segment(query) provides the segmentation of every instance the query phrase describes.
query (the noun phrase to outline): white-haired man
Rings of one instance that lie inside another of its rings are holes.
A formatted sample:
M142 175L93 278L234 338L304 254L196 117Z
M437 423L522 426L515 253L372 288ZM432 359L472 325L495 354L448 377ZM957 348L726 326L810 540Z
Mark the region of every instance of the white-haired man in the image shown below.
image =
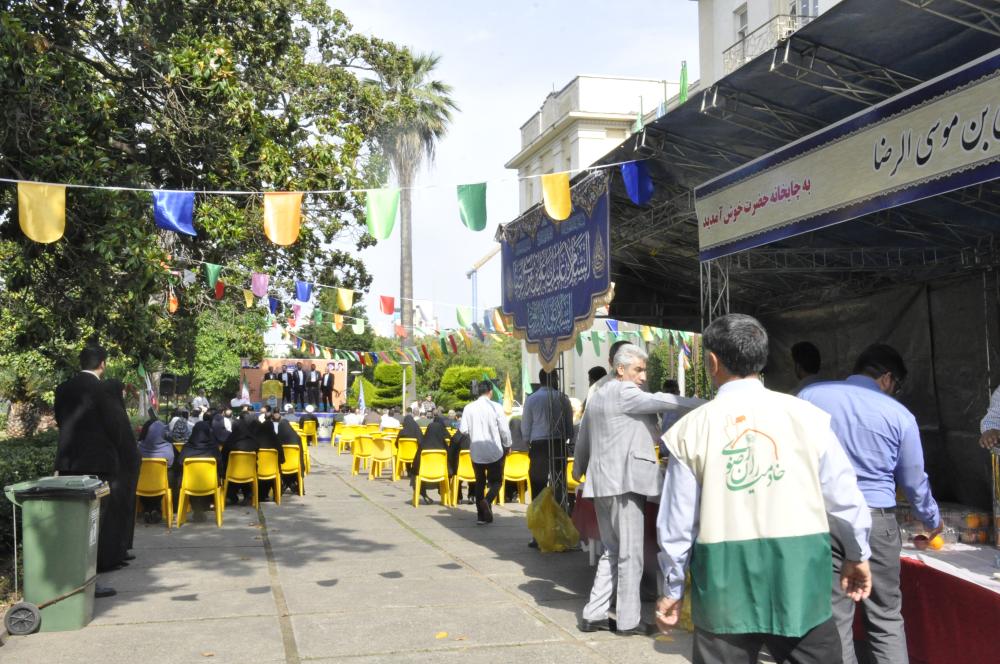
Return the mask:
M582 496L593 499L604 553L599 561L589 601L585 607L579 627L581 631L614 630L623 635L649 633L648 627L640 623L640 582L643 570L645 505L647 497L659 496L661 481L654 447L659 433L656 414L673 410L686 411L696 407L701 401L663 393L652 394L645 391L647 353L634 344L623 344L616 351L612 362L613 378L603 383L589 398L575 446L574 477L578 482L586 474ZM612 596L616 596L617 621L614 625L608 617Z

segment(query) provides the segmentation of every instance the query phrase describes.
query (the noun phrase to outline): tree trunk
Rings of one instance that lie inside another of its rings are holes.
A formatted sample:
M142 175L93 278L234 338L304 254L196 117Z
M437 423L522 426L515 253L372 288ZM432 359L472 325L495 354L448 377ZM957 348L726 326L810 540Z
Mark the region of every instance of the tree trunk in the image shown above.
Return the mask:
M24 401L12 401L8 413L6 432L7 436L20 438L29 436L36 432L41 415L41 410L36 403Z
M401 242L400 265L400 292L401 324L407 335L402 344L408 346L413 345L414 332L413 327L413 291L412 274L413 262L411 228L411 188L413 177L409 174L400 173L399 182L401 188L400 209L400 238Z

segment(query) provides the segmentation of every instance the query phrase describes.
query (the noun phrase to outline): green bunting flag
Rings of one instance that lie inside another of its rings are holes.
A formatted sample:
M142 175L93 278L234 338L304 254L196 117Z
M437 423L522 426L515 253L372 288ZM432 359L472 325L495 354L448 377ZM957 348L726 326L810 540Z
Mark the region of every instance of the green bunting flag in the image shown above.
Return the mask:
M595 354L599 356L601 355L601 336L599 333L593 332L591 334L591 342L592 342Z
M487 183L481 183L457 185L457 191L460 214L462 223L469 229L473 231L480 231L484 229L487 222L486 199Z
M223 266L209 263L205 263L205 267L208 284L211 289L215 288L219 278L222 267Z
M385 240L391 235L396 219L400 197L400 191L397 187L368 190L366 200L366 222L369 233L378 240Z
M357 335L363 334L365 330L365 323L363 319L357 319L355 323L351 327L353 333Z
M578 334L576 338L576 343L575 341L577 356L582 356L584 347L583 344L583 340L582 335Z
M322 323L323 319L323 311L319 307L315 307L312 316L313 320L317 323Z
M522 383L521 387L523 396L524 397L531 394L532 392L530 377L528 373L527 368L523 361L522 363L521 371Z
M471 308L466 306L460 306L456 308L456 316L459 326L463 328L469 327L472 316Z
M680 87L678 100L681 104L685 103L688 97L688 74L686 61L682 61L681 65L680 82Z

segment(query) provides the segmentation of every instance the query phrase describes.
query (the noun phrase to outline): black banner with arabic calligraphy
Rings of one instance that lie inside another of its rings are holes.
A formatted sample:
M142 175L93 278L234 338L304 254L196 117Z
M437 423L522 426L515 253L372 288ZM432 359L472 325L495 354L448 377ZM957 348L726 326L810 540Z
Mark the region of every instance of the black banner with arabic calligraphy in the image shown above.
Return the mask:
M573 212L569 218L560 222L552 221L540 206L503 228L498 234L501 245L502 267L502 307L504 314L512 319L514 335L525 340L530 352L537 353L543 366L551 370L559 352L573 347L577 327L589 327L595 310L610 289L609 219L608 180L604 172L595 174L572 189Z
M701 260L709 260L819 229L910 202L1000 178L1000 49L918 86L712 180L695 189Z

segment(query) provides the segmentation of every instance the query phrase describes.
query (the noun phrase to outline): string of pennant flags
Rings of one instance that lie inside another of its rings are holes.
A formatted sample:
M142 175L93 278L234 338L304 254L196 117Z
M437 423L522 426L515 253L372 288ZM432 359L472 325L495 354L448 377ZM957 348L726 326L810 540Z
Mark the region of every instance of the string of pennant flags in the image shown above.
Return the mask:
M51 243L63 238L66 221L66 190L70 188L151 194L154 224L160 229L197 238L194 224L196 196L263 196L263 232L270 241L280 246L290 246L298 240L302 219L302 200L304 195L317 196L349 193L366 194L366 224L368 232L378 240L387 240L395 226L402 188L396 187L294 191L171 190L148 188L41 182L0 177L0 183L16 184L19 226L26 237L37 243ZM645 205L653 195L654 186L645 161L626 161L552 173L499 179L503 181L541 180L544 210L556 222L567 219L571 215L570 174L615 168L620 169L627 194L636 205ZM459 220L470 231L483 231L487 224L487 182L456 185ZM441 185L430 184L406 189L429 189Z

